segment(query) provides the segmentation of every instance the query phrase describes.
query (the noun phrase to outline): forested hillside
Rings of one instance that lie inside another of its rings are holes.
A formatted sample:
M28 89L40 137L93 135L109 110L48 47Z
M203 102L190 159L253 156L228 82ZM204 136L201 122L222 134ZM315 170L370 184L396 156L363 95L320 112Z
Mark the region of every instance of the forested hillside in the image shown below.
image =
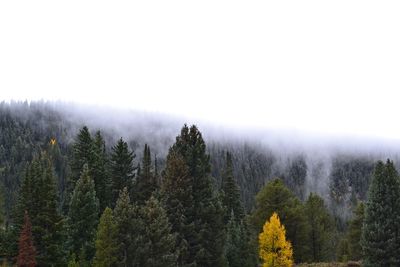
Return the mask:
M196 126L182 126L184 122L179 118L143 113L100 112L70 104L35 102L29 103L0 103L0 167L2 227L1 254L11 262L18 256L18 236L23 228L27 248L31 237L35 246L39 266L63 266L68 262L85 266L91 263L95 266L150 266L186 266L194 263L200 266L253 266L257 260L254 242L265 221L275 210L282 210L281 218L293 247L295 262L312 262L348 259L360 260L359 235L353 233L362 230L357 223L357 206L365 200L376 161L386 157L397 158L397 153L384 147L380 150L348 150L322 146L287 148L287 143L281 151L279 143L251 139L234 132L205 125L200 132ZM136 240L125 240L124 229L133 230L128 236L137 236ZM154 253L163 256L163 262L154 263L159 259L145 256ZM278 208L264 207L265 199L272 198L268 203L276 203ZM126 248L113 247L111 242L122 244ZM143 250L131 250L135 243ZM318 240L309 240L310 235L319 236ZM152 244L145 245L148 240L154 240ZM350 242L352 237L356 240L355 244ZM103 263L109 258L112 263Z

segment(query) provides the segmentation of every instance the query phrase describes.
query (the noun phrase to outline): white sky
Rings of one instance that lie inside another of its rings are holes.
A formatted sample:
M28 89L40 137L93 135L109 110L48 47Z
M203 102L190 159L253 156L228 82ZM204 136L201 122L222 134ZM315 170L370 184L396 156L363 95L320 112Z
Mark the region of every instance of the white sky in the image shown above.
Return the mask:
M246 126L295 128L308 131L378 136L400 139L400 1L321 1L220 1L216 0L148 1L19 1L0 1L0 99L33 100L37 99L62 100L180 114L213 121Z

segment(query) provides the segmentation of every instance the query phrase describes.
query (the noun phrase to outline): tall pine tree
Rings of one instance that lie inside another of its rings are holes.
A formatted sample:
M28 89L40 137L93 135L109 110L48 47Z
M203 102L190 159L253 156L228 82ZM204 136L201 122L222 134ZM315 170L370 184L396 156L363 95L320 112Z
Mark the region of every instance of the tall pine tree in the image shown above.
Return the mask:
M349 225L348 231L349 249L349 256L351 260L360 260L362 257L362 250L360 240L361 242L361 232L364 218L365 210L365 206L363 202L360 202L357 206L356 210L354 211L353 218L350 220Z
M31 267L35 267L37 263L36 262L36 251L35 247L33 243L33 239L31 229L31 225L27 210L25 211L23 228L22 228L19 239L19 249L17 259L17 266Z
M363 263L364 266L400 266L400 184L398 174L391 160L387 160L386 164L380 161L376 164L373 177L368 194L368 199L366 203L364 223L362 230L362 240L361 242L364 256Z
M71 188L74 188L75 184L80 177L83 167L86 164L91 165L93 158L93 141L90 133L88 127L84 126L79 132L73 145L72 158L71 162L72 180L72 184Z
M71 199L68 217L69 227L69 240L71 248L71 252L76 255L80 255L79 261L90 261L94 255L95 249L95 244L94 246L97 224L98 224L99 204L96 194L93 180L89 174L88 166L85 164L80 178L77 182Z
M128 145L121 137L116 145L112 148L111 163L112 190L112 204L115 204L119 196L119 192L125 187L129 190L131 190L134 176L135 176L135 169L133 163L135 156L134 152L129 150Z

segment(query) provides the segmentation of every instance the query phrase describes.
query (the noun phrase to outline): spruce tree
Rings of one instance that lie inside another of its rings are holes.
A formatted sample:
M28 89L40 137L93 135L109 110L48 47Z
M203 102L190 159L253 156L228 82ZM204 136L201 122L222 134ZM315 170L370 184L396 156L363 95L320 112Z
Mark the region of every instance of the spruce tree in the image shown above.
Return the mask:
M115 204L119 196L119 192L125 187L127 187L128 191L131 190L134 176L135 169L133 163L135 156L134 152L129 150L128 145L121 137L116 145L112 148L111 163L112 190L112 204Z
M364 257L363 262L364 266L400 266L400 186L398 174L391 160L387 160L386 164L380 161L377 163L368 193L368 199L366 203L364 225L363 223L361 243Z
M69 240L72 252L76 255L80 255L79 261L89 260L90 261L94 255L95 250L94 246L97 224L98 224L99 204L97 199L93 180L89 174L88 166L85 164L80 178L77 182L71 199L68 217L69 227Z
M84 164L88 164L90 166L92 162L93 152L93 141L90 133L88 128L85 125L79 132L73 145L72 158L71 164L72 178L72 188L74 187L76 182L80 177Z
M117 266L117 254L118 250L117 235L118 231L116 223L114 218L112 210L110 208L106 208L101 216L97 231L95 246L96 246L96 252L94 260L94 266L99 267L110 267Z
M111 181L109 173L107 168L109 164L106 152L105 142L99 130L95 135L93 142L94 150L92 164L90 173L94 180L96 192L96 196L98 197L100 206L100 212L104 211L105 208L111 204Z
M237 221L241 221L244 216L244 209L240 197L240 191L235 180L233 173L233 167L232 156L228 151L226 154L226 164L225 169L223 173L222 180L222 202L224 206L226 212L225 219L225 224L229 221L231 213L233 212L234 216Z
M333 235L334 225L333 220L328 211L326 207L323 199L316 194L311 193L308 198L305 204L305 210L309 226L308 239L309 253L308 260L312 262L321 262L330 260L329 257L329 252L332 248L330 246L329 240L331 240Z
M360 260L362 257L362 250L360 242L361 240L361 234L362 226L364 218L364 214L365 206L363 202L360 202L354 212L353 217L350 221L349 224L348 233L349 247L349 251L350 255L349 256L351 260Z
M189 255L194 255L194 260L198 265L205 266L219 266L223 265L223 247L225 234L224 231L223 218L224 214L222 206L213 187L210 172L210 157L206 152L206 145L199 130L194 125L188 128L185 124L181 131L181 134L176 137L176 141L170 150L173 151L181 156L188 168L189 174L192 178L193 212L192 217L188 217L189 222L193 222L197 235L196 240L192 243L189 242Z
M141 209L141 215L143 219L143 223L145 227L142 240L145 242L140 245L140 252L143 256L143 261L136 266L161 267L172 267L177 266L177 254L175 245L176 241L175 234L171 233L172 229L165 211L158 200L153 195L150 198Z
M24 223L20 234L19 241L19 249L17 259L17 265L19 266L30 267L35 267L37 263L36 262L36 251L35 247L33 243L33 239L32 235L30 219L27 211L25 211L24 219Z
M150 148L147 144L145 144L140 172L138 172L135 183L134 182L132 197L134 202L135 200L140 205L144 205L145 202L150 199L150 197L153 193L153 192L157 190L159 185L158 184L156 176L152 169L151 155Z

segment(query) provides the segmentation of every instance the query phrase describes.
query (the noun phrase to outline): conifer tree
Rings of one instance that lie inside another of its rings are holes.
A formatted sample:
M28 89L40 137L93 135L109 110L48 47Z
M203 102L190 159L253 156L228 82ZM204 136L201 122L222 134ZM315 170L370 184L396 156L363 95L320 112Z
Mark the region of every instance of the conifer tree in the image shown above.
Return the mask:
M365 206L363 202L360 202L357 206L356 210L354 211L353 218L350 220L349 225L348 234L350 259L353 260L360 260L362 257L362 250L360 242L361 240L361 234L362 226L364 218L364 214Z
M85 125L79 132L73 145L72 158L71 164L72 178L72 188L74 187L76 182L80 177L84 164L88 164L90 166L92 162L93 152L93 141L90 133L88 128Z
M400 262L400 186L398 174L391 160L387 160L386 164L380 161L376 165L368 194L368 198L365 209L365 216L362 231L362 239L361 243L364 256L363 261L363 266L399 266Z
M72 252L76 255L80 255L79 261L89 260L90 261L94 255L95 250L94 246L97 224L98 224L99 204L97 199L93 180L89 174L88 166L85 164L80 178L77 182L71 199L68 217L69 225L69 240ZM81 255L85 255L83 259Z
M117 242L117 231L118 231L116 223L114 219L112 210L110 208L106 208L101 216L97 231L95 246L96 246L96 252L94 260L94 266L99 267L109 267L116 266L117 262L118 243Z
M219 266L223 265L223 247L225 235L224 231L223 218L224 212L213 186L210 174L211 169L209 156L206 152L206 145L199 130L194 125L188 128L185 124L181 131L181 134L176 137L176 141L170 149L181 156L188 168L189 173L193 180L192 189L194 213L192 217L188 217L189 221L194 222L195 230L197 234L197 240L188 247L191 255L195 255L194 259L198 265L205 266Z
M143 262L138 264L137 266L159 267L172 267L177 266L177 256L175 244L176 240L175 234L171 232L171 226L168 220L167 214L157 199L152 195L141 210L143 221L145 227L142 240L145 241L140 245Z
M96 192L96 196L98 197L100 206L100 212L104 211L105 208L111 204L111 181L110 176L107 169L108 165L108 160L106 152L105 142L99 130L95 135L93 142L94 150L92 164L90 173L94 180Z
M146 143L145 145L143 155L142 164L140 168L140 172L138 172L135 183L133 189L132 197L134 201L138 202L139 205L143 205L149 199L153 192L157 190L159 185L158 184L156 176L151 167L151 155L150 148Z
M116 145L112 148L111 163L112 190L112 204L116 204L115 203L119 196L119 192L126 186L129 192L131 189L133 181L135 168L134 169L133 161L136 155L131 151L129 150L128 145L121 137Z
M24 219L24 223L20 234L19 241L19 249L17 259L17 266L26 267L35 267L37 263L36 262L36 251L35 247L33 243L33 239L32 235L30 219L27 211L25 211Z
M233 172L233 167L232 156L228 151L226 154L226 164L224 172L222 178L222 198L223 198L222 202L226 211L225 220L226 224L230 218L231 213L233 212L234 216L237 221L241 221L244 216L244 209L240 197L240 192L234 177Z
M256 196L256 206L250 218L254 231L258 232L262 231L263 222L275 212L279 213L286 228L288 240L290 240L293 247L294 259L298 262L302 262L307 260L307 234L308 230L307 219L303 205L283 183L280 179L275 179L275 180L268 182L260 191Z
M259 235L259 256L263 263L263 267L291 267L293 264L293 253L292 248L290 242L286 240L286 232L285 228L281 223L278 215L274 212L268 222L268 219L263 227L263 231Z
M309 255L308 260L312 262L321 262L330 260L329 257L329 251L332 249L329 242L332 238L334 225L333 220L330 215L324 203L324 200L316 194L311 193L308 198L305 205L305 211L307 216L309 228L308 239L309 251L310 251Z

